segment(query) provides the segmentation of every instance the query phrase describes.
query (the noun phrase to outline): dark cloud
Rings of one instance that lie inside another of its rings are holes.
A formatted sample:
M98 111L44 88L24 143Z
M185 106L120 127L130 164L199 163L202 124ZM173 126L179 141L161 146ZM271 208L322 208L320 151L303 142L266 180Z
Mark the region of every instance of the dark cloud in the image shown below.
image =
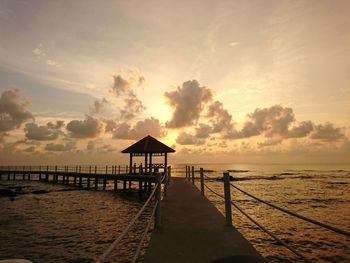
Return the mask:
M308 135L312 132L314 128L314 124L310 121L303 121L298 125L292 128L288 131L287 136L289 138L299 138L304 137Z
M331 123L326 123L324 124L316 125L313 132L310 137L312 139L316 139L331 142L339 140L345 138L345 136L343 133L341 128L337 128L333 126L335 125Z
M283 140L281 139L270 138L268 139L263 142L258 143L258 146L263 147L268 146L272 146L276 145L281 144Z
M215 133L225 131L227 132L233 129L233 124L232 117L226 109L224 109L223 104L217 100L208 107L208 111L206 117L209 118L209 122L213 125L212 132Z
M65 126L63 121L56 121L56 123L54 123L50 122L43 126L40 126L34 123L27 123L25 126L25 130L24 128L26 138L33 140L37 140L41 141L48 140L56 140L62 133L61 128Z
M135 72L129 72L128 78L124 78L120 75L114 75L113 78L113 83L109 91L117 97L119 97L125 94L127 94L131 92L133 88L141 86L144 82L145 78L139 74Z
M30 146L26 148L22 151L26 152L31 153L35 152L36 148L35 146Z
M113 146L109 144L105 144L99 145L101 143L97 141L89 141L87 144L86 148L87 152L91 154L92 153L100 153L104 154L106 153L115 152L117 149Z
M185 145L201 145L205 143L205 139L199 138L198 138L194 135L189 133L183 132L181 132L176 139L176 141L178 144Z
M209 137L211 132L213 131L213 128L209 125L201 123L195 128L195 136L198 138L204 138L204 139Z
M72 141L70 141L64 144L58 144L50 143L45 146L45 150L47 151L60 152L65 152L70 151L76 148L76 143Z
M174 110L172 118L169 122L165 125L170 128L179 128L195 124L198 120L205 106L212 98L212 92L209 88L202 86L202 88L196 80L192 80L183 83L181 87L177 87L176 91L168 92L164 94L167 99L169 104Z
M95 100L93 105L90 109L90 114L96 114L100 113L105 106L109 102L104 98L100 100L97 99Z
M101 125L99 120L92 117L88 115L86 115L84 120L73 120L68 123L66 128L70 133L71 137L78 138L92 138L97 137L100 133L101 129Z
M241 131L232 130L232 131L226 134L225 138L237 139L242 138L246 138L263 134L267 137L279 136L286 137L288 133L290 124L294 122L295 120L294 114L292 108L284 107L280 105L275 105L269 108L264 108L262 109L258 108L252 113L247 116L249 120L245 122Z
M126 121L130 120L146 109L141 100L137 96L134 89L140 86L144 83L145 78L136 72L130 71L127 77L128 78L124 78L120 75L113 76L113 84L111 87L110 92L119 98L123 98L124 103L124 107L121 111L120 114L121 119Z
M158 119L152 117L146 119L142 121L138 121L134 126L132 126L124 122L123 123L115 124L115 126L112 130L113 136L113 138L122 139L129 139L134 140L139 139L145 136L150 135L154 137L159 138L165 136L166 134Z
M0 132L4 132L19 128L24 122L30 119L34 119L33 115L28 111L26 109L28 102L22 100L20 91L17 88L12 90L7 90L2 93L0 100Z
M105 132L113 132L114 129L117 128L117 123L113 120L109 119L106 119L102 121L105 123Z
M121 110L121 119L126 120L130 120L146 109L143 105L141 101L139 100L135 94L131 92L128 97L124 99L125 106L124 109Z

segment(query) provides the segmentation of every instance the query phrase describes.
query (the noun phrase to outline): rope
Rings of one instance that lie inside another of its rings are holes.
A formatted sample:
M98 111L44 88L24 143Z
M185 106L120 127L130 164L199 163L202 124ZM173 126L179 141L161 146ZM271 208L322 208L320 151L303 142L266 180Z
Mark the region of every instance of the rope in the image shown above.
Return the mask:
M231 183L230 185L234 188L243 193L258 201L259 201L269 206L281 211L290 215L298 218L308 222L314 224L332 231L336 233L341 234L345 236L350 237L350 232L345 230L340 229L333 226L328 225L306 217L296 213L280 207L278 206L263 200L243 190L236 186Z
M256 221L246 213L239 207L231 201L231 204L244 215L262 230L278 242L284 246L292 252L307 262L311 262L310 261L297 251L286 243L280 239L268 230ZM203 185L210 191L216 195L224 199L226 198L222 195L216 192L208 186L205 184Z
M147 200L139 211L129 224L119 236L119 237L115 239L108 249L102 254L96 262L97 263L101 263L105 261L110 254L115 248L123 237L127 234L131 227L136 221L144 211L147 206L154 195L156 190L158 186L158 183L150 195Z
M132 263L135 263L138 257L141 250L142 243L151 225L152 221L152 220L154 217L155 212L159 201L158 200L155 204L150 217L147 225L143 233L140 241L136 251L133 258Z
M226 198L222 195L216 192L209 187L205 184L204 185L205 187L214 194L224 199Z
M292 247L280 239L271 232L264 227L256 221L246 213L238 206L231 201L231 204L244 215L256 225L263 231L266 233L278 242L284 246L292 252L307 262L312 262L307 259L300 253Z

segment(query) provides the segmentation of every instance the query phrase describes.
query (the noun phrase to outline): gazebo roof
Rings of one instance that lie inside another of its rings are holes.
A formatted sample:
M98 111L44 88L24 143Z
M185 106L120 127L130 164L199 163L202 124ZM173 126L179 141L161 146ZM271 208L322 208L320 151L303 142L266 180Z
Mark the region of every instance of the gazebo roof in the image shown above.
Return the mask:
M156 139L149 135L142 139L127 148L122 151L122 153L166 153L175 152L175 150L169 147Z

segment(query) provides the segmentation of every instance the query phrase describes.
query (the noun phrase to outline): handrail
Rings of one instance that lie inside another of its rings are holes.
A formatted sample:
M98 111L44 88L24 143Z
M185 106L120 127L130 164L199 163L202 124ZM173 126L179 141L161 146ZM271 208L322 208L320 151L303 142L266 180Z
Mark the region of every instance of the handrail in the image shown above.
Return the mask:
M230 185L237 190L241 192L246 195L247 195L256 200L276 209L295 217L314 224L332 231L339 234L349 237L350 237L350 232L345 230L340 229L336 227L325 224L326 223L319 222L313 219L311 219L296 213L280 207L276 205L263 200L243 190L236 186L231 183Z
M125 236L136 221L141 215L142 214L152 198L153 197L158 186L158 183L146 201L142 207L139 211L124 230L113 242L107 250L100 256L96 262L97 263L101 263L105 261L110 254L118 244L121 239Z
M127 234L130 229L141 215L142 214L152 198L154 197L156 192L158 188L163 183L167 183L169 175L167 171L166 171L161 181L157 181L160 182L156 184L153 190L144 204L135 216L124 230L113 242L109 247L98 259L95 263L101 263L105 262L105 261L118 244L123 237ZM136 262L137 259L140 252L141 246L145 236L151 224L152 218L153 218L160 203L160 200L157 200L152 211L152 213L148 223L141 238L140 242L134 255L133 260L132 262Z
M158 203L160 201L156 201L156 202L153 209L147 225L143 233L139 243L136 251L133 258L132 263L135 263L138 257L141 250L142 243L151 225L153 217L154 217Z
M275 240L284 246L296 255L298 256L307 262L311 262L300 253L292 247L276 236L275 235L260 224L246 213L245 213L243 209L242 209L231 201L231 204L244 215L256 225L264 232L268 234L270 236ZM204 184L205 187L214 194L222 198L223 199L225 199L225 197L215 191L206 184Z
M284 246L292 252L307 262L311 262L300 253L292 247L282 240L280 239L275 235L260 224L250 216L242 209L231 201L231 204L244 215L256 225L263 231L266 233L278 242Z

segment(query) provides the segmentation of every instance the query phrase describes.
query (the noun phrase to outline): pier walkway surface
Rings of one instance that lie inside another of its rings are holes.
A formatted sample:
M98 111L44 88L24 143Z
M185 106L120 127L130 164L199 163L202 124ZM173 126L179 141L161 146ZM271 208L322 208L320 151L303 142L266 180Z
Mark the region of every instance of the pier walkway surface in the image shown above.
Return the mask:
M266 262L263 258L243 236L233 227L229 227L225 226L225 218L206 197L202 196L195 186L191 184L184 178L173 177L167 191L167 195L161 203L162 219L161 229L153 231L149 246L145 256L145 261L149 263L168 263L205 262L219 263L229 262L250 263Z

